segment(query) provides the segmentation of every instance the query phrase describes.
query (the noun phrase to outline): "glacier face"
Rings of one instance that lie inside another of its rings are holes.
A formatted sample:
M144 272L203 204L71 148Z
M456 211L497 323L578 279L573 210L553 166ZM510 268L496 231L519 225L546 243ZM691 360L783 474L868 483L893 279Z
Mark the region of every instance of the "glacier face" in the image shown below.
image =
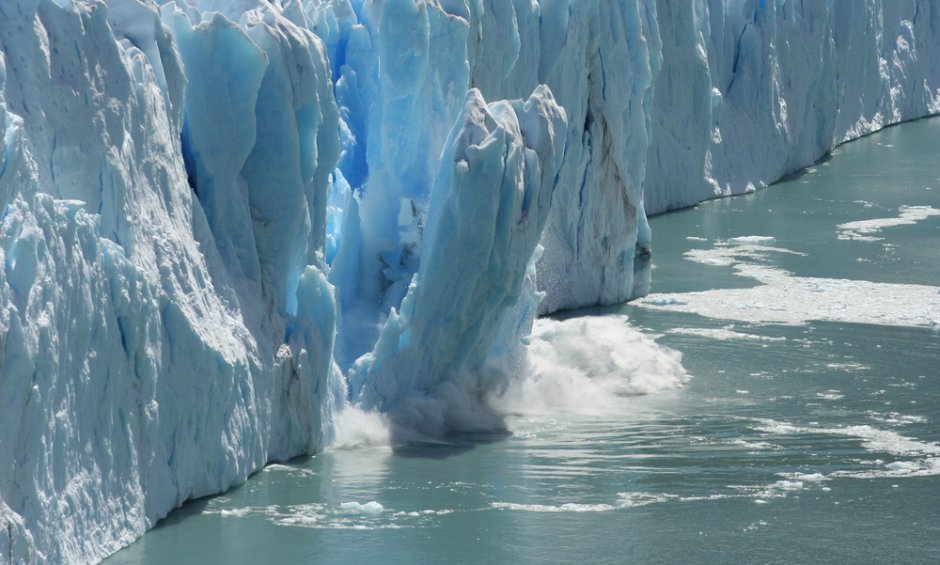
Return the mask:
M839 143L896 122L940 111L940 4L935 0L834 0L806 3L787 0L147 0L26 0L0 3L0 427L0 562L95 560L128 543L184 500L225 490L270 461L312 452L329 443L334 416L350 402L389 414L397 423L428 434L481 423L472 398L507 383L493 362L516 356L537 312L621 301L647 292L650 233L645 214L754 189L813 162Z
M316 134L316 128L265 141L262 132L232 130L241 114L220 122L231 128L226 131L204 131L232 144L206 143L215 154L207 167L220 190L231 190L237 206L236 186L220 186L233 177L244 194L253 189L251 172L234 175L223 169L238 166L239 149L247 144L265 166L294 141L292 166L280 163L280 173L295 183L276 187L294 197L273 202L290 210L281 234L264 222L279 211L252 210L252 222L238 227L250 232L258 224L254 254L225 253L228 249L245 250L224 239L235 231L225 221L239 221L233 212L224 218L188 186L182 141L189 121L186 100L205 95L200 82L187 82L179 47L154 8L136 2L102 4L4 3L0 39L4 60L0 397L4 416L0 442L1 553L13 563L32 559L82 561L103 556L128 542L185 499L215 493L241 481L273 457L281 459L322 446L321 411L329 408L327 381L333 340L333 292L313 257L323 237L325 209L318 171L308 171L317 160L302 152L303 136ZM315 85L274 76L272 98L292 111L301 102L324 114ZM322 77L329 77L323 51L309 33L300 49ZM223 54L241 46L221 31L214 44ZM257 22L279 42L281 21ZM234 267L234 257L259 268L255 277ZM327 139L319 155L331 170L338 150L330 156ZM285 294L292 288L298 306L287 312ZM338 145L335 120L323 135ZM287 101L283 94L295 86L300 93ZM238 87L219 65L224 83Z
M646 211L653 213L694 204L708 198L746 192L766 185L815 162L839 144L896 123L940 112L940 70L935 54L940 41L940 3L934 1L860 2L841 0L810 3L756 0L708 0L697 2L658 2L663 64L655 85L652 144L648 152L645 192Z

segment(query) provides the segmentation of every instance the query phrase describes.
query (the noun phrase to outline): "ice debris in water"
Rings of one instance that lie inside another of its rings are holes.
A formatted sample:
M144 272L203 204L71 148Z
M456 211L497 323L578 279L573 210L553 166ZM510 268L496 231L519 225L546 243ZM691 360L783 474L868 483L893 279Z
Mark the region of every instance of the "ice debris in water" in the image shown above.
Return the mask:
M900 206L898 217L854 221L838 225L839 239L865 241L878 241L883 239L873 235L886 228L907 225L913 225L932 216L940 216L940 209L929 206Z
M375 516L380 515L384 510L383 505L376 501L371 501L364 504L353 501L341 503L340 507L343 512L350 514L361 514Z

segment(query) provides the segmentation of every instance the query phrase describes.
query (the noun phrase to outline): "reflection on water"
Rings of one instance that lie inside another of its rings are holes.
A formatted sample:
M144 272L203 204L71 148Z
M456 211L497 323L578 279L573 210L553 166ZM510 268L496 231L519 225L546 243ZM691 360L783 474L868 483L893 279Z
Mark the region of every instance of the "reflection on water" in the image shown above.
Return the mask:
M660 300L590 313L628 315L631 323L682 354L683 368L694 377L683 387L645 396L613 395L604 410L515 409L508 436L457 435L442 443L335 451L267 469L230 494L191 503L108 563L296 562L456 562L940 562L940 333L930 291L915 295L904 290L940 286L940 217L928 212L940 207L940 120L927 120L890 129L841 148L835 158L768 190L654 218L653 288ZM613 342L604 321L604 354L629 356L650 343L634 336ZM572 341L598 333L558 331L562 362L594 350ZM766 283L767 274L778 274L772 295L734 294ZM594 398L574 388L560 391L582 403ZM656 373L653 363L629 369ZM728 314L732 305L750 316ZM788 252L761 252L763 246Z

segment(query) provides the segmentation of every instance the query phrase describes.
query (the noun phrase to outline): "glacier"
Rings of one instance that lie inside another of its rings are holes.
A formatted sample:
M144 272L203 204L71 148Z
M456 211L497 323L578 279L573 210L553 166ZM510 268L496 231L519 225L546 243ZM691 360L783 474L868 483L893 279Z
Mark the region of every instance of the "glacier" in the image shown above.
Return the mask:
M544 355L544 343L529 339L535 316L569 308L621 302L648 293L652 236L646 215L759 188L816 161L839 144L891 124L940 112L940 2L933 0L359 0L8 0L0 9L0 562L96 561L129 543L186 500L223 491L269 463L329 446L345 411L374 410L421 436L499 423L480 400L508 386L528 350Z

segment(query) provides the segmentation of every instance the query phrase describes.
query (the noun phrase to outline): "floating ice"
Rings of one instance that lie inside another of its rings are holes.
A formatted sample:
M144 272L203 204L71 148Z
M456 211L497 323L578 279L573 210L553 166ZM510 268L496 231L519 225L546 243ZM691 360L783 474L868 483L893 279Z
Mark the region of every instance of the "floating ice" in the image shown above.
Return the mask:
M913 225L930 217L940 215L940 210L929 206L900 206L899 211L899 216L892 218L882 218L844 223L837 226L840 240L877 241L883 239L873 235L886 228L907 225Z
M345 502L340 504L340 507L343 512L351 514L361 514L375 516L380 515L384 510L384 506L376 501L372 501L362 504L354 501L352 502Z
M769 488L773 489L788 490L802 490L804 486L804 482L797 480L782 480L770 485Z
M224 518L225 517L243 517L248 515L252 512L250 508L238 508L234 509L222 509L218 511L219 515Z
M784 342L788 339L783 336L766 336L739 332L732 330L733 326L722 328L672 328L667 331L668 334L677 335L684 335L704 337L721 341L739 340L746 341L769 342Z
M818 483L822 482L826 480L826 476L820 473L792 473L785 476L791 479L802 482Z
M763 236L753 235L751 236L742 236L730 238L729 237L728 242L736 244L744 244L767 245L772 244L777 240L773 237L769 236Z
M694 496L686 496L669 493L656 493L640 492L618 493L618 498L613 504L601 503L594 504L580 503L545 504L494 502L489 505L492 509L542 513L589 513L618 511L664 503L682 503L715 501L729 499L754 498L757 504L766 504L770 498L785 498L788 491L796 491L804 489L802 481L782 480L767 486L728 486L730 490L739 492L710 494Z
M803 324L812 320L908 327L931 327L940 314L940 287L920 285L880 283L857 280L799 277L779 269L759 264L769 253L797 253L786 249L748 244L744 245L719 245L711 249L695 249L685 253L688 259L702 264L733 267L738 275L756 280L760 285L751 288L715 290L672 294L653 294L634 303L640 307L693 313L712 318L753 323ZM875 300L860 300L866 296L879 298Z
M862 478L903 477L920 477L940 475L940 444L913 439L893 431L880 429L867 425L822 428L818 427L802 426L771 420L764 420L754 426L756 430L775 435L820 434L855 438L859 440L862 447L868 451L907 458L885 464L880 460L870 463L874 467L869 470L837 470L830 473L826 477Z
M405 518L417 518L425 520L429 517L449 514L449 510L415 512L411 513L405 512L386 513L384 507L374 500L364 504L353 502L342 503L337 507L330 507L321 503L307 503L287 505L254 506L235 508L210 508L204 512L208 514L215 514L225 518L260 517L275 525L313 529L349 529L353 530L374 529L400 529ZM384 516L388 518L379 519Z

